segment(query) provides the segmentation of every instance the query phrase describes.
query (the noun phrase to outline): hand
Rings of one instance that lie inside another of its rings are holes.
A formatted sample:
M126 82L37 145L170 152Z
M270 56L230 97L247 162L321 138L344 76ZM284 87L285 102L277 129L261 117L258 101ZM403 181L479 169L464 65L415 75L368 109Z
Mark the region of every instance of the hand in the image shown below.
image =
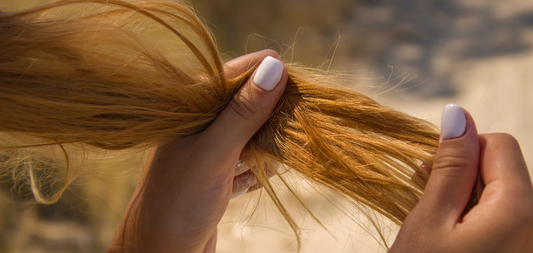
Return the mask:
M457 105L448 105L443 112L441 140L426 189L419 203L406 219L390 252L467 252L471 253L486 252L533 252L533 189L528 170L517 141L508 134L478 134L472 117ZM479 171L485 186L478 204L463 216L463 211L466 207Z
M227 63L225 67L229 79L260 64L261 65L237 93L229 104L209 127L200 133L157 147L151 154L151 161L145 170L122 220L120 227L107 252L215 252L216 228L224 213L232 194L232 183L249 174L240 170L235 178L235 169L243 148L250 139L269 118L285 88L288 78L286 69L279 59L279 55L270 49L244 56ZM242 191L242 188L233 190Z

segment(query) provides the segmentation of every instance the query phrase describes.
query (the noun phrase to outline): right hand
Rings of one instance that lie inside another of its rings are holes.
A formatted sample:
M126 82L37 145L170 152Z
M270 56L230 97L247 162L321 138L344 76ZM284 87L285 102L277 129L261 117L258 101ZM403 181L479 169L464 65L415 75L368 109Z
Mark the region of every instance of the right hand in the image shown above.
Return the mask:
M217 227L225 212L231 197L237 195L250 187L258 187L257 181L248 168L240 168L236 172L236 165L244 147L254 135L270 117L285 89L288 78L287 70L276 52L269 49L243 56L229 62L225 65L228 77L237 76L255 67L254 75L246 81L233 97L231 101L208 127L199 133L158 145L151 154L117 232L106 252L216 252Z
M466 117L466 125L462 119L464 134L453 134L446 139L443 133L426 189L419 203L405 220L396 240L389 252L456 252L474 253L483 252L533 252L533 189L528 170L518 143L510 134L478 134L472 117L460 107L452 118ZM478 171L481 175L485 186L478 204L471 209L464 217L462 216L477 178ZM448 118L443 115L443 131L450 129ZM456 123L451 128L458 128Z

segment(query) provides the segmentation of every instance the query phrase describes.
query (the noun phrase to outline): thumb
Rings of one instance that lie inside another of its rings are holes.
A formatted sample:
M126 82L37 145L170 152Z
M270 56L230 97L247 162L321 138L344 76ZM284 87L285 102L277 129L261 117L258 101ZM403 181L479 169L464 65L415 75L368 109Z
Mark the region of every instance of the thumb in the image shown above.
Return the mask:
M204 133L214 138L210 138L215 141L211 144L214 149L225 150L230 152L234 151L238 155L246 144L251 138L269 118L277 104L285 88L288 78L287 70L282 62L278 58L277 53L270 51L266 51L261 54L257 54L251 57L261 56L264 58L259 66L252 75L235 95L231 101L212 124ZM269 56L264 57L265 52L267 54L273 54L276 58Z
M456 222L461 219L461 215L467 204L472 192L476 179L479 167L480 147L480 143L475 124L471 116L458 105L449 104L443 110L441 122L441 138L428 183L421 200L417 207L433 217L442 221Z

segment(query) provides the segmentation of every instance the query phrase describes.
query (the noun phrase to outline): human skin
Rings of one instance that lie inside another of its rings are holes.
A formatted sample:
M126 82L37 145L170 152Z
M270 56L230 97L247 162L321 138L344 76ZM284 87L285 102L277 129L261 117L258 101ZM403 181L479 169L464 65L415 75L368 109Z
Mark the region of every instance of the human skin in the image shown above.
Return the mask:
M216 229L228 205L232 191L233 182L248 174L246 172L235 177L235 167L245 145L269 118L284 90L288 79L287 70L283 65L280 80L274 88L269 91L261 88L254 83L256 71L235 95L233 99L208 128L199 133L158 147L152 151L149 160L114 238L106 252L216 252ZM279 55L270 49L242 56L224 65L229 79L259 65L268 55L281 61Z
M466 132L460 137L441 140L425 191L419 203L406 219L389 253L408 252L418 253L427 252L437 253L442 252L474 253L491 252L533 252L533 189L529 173L518 143L511 135L499 133L478 135L473 118L466 112ZM479 203L463 216L463 212L468 202L477 177L479 172L485 185Z
M157 147L152 153L114 239L106 252L216 252L216 228L226 210L233 188L232 183L251 173L235 174L235 166L245 144L269 117L284 89L287 81L287 73L285 67L281 79L273 91L266 91L255 86L251 77L228 106L210 127L200 133ZM478 134L472 117L466 112L466 129L461 137L441 140L437 153L425 191L419 203L406 219L390 252L533 252L533 189L526 165L517 142L512 136L505 134ZM259 64L266 56L279 57L274 51L266 50L241 57L226 64L227 73L230 78ZM485 185L480 202L463 217L462 213L466 206L479 172Z

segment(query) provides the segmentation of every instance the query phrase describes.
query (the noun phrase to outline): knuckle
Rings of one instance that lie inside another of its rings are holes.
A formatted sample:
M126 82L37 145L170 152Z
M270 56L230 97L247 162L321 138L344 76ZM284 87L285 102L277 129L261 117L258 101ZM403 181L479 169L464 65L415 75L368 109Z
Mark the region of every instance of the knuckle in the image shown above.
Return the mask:
M448 154L443 154L436 158L434 162L432 170L434 171L446 169L461 168L468 166L470 163L470 159L461 155L462 154L450 153L446 153Z
M268 56L270 56L278 59L281 60L280 55L274 50L270 49L266 49L262 51L265 55L265 57Z
M495 143L506 144L516 146L514 145L518 146L519 144L516 138L513 136L507 133L495 133L490 135L489 141L491 141Z
M502 133L498 135L500 141L513 146L517 146L519 145L517 139L513 136L509 134L506 133Z
M247 120L251 120L258 114L264 110L264 106L260 103L254 103L254 101L247 97L242 95L241 92L238 92L230 103L229 106L236 115Z
M492 134L489 134L487 139L486 140L487 153L494 154L499 153L505 150L509 151L510 150L517 152L521 151L520 150L520 146L519 143L516 138L509 134L505 133L496 133Z

